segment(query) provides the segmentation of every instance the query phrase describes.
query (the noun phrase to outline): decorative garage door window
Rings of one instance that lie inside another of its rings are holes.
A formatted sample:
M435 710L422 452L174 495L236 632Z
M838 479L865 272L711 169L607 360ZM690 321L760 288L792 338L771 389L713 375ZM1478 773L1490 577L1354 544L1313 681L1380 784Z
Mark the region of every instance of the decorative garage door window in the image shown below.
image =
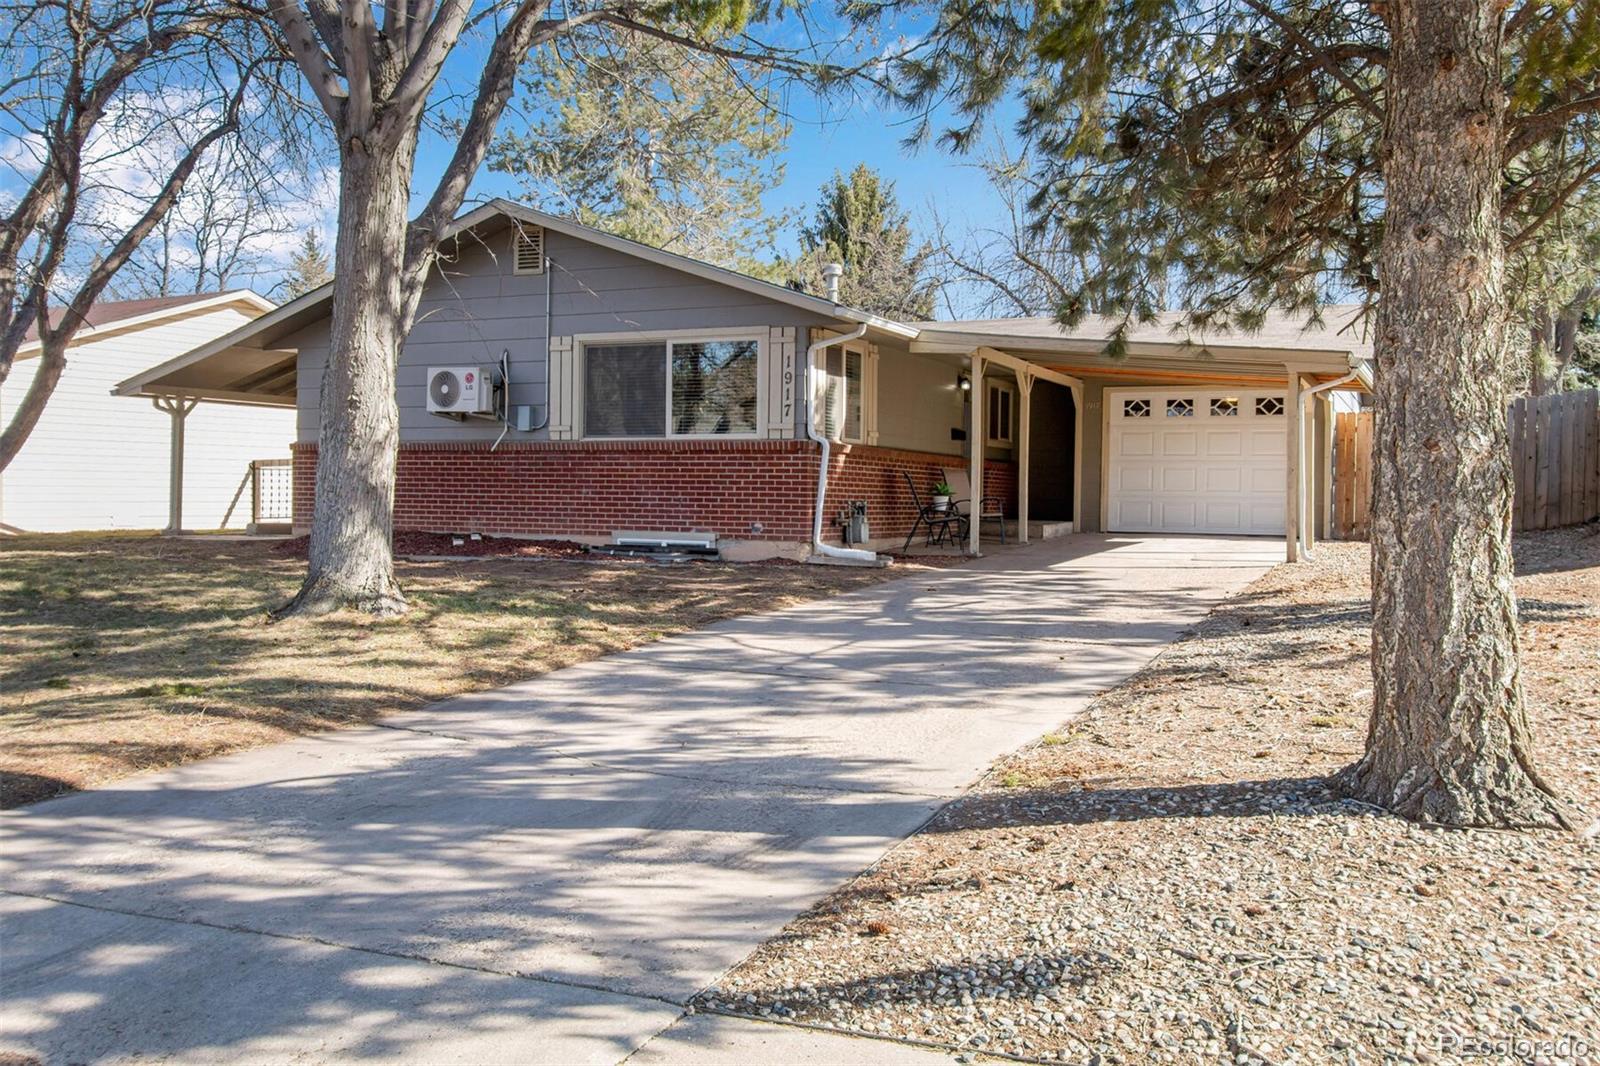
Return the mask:
M1141 418L1150 416L1151 409L1149 399L1130 399L1123 402L1123 412L1125 417L1137 417Z
M1210 403L1210 412L1213 417L1237 417L1240 403L1236 397L1227 397L1225 398L1211 398Z
M1265 396L1256 398L1255 405L1255 413L1259 416L1278 416L1284 413L1285 405L1282 397L1272 396Z
M1167 400L1166 407L1166 417L1192 417L1194 413L1194 402L1192 398L1176 398Z
M756 431L759 346L756 340L708 340L584 345L584 434L590 437L639 437L749 435Z

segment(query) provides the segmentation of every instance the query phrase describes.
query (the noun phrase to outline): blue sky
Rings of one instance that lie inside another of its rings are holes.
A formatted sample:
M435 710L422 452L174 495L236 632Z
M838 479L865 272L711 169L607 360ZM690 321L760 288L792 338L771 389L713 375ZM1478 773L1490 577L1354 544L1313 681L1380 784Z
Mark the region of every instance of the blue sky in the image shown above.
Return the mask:
M793 84L781 95L793 130L782 158L784 178L764 196L764 205L773 216L809 217L822 183L833 174L866 162L894 182L902 209L908 211L919 237L931 235L931 214L936 210L956 238L969 227L993 220L1001 208L974 158L956 157L932 144L913 150L901 146L913 127L913 117L865 96L820 98ZM336 207L336 161L331 144L324 143L312 177L313 186L321 190L286 205L287 228L260 240L249 276L232 279L272 294L307 228L316 228L331 242ZM919 39L923 27L910 23L872 35L828 23L815 6L806 10L817 37L840 41L835 59L845 63L884 55L894 42ZM474 90L488 42L481 39L462 40L446 69L435 97L458 109ZM0 201L17 191L38 160L21 128L0 122ZM420 208L432 191L455 143L436 134L424 135L413 184L414 206ZM519 196L514 178L482 169L468 192L468 204L496 195ZM136 193L146 187L114 167L98 179L108 197L123 189ZM109 162L123 167L115 124L106 129ZM777 250L785 255L797 251L793 226L784 233ZM774 40L796 39L796 25L786 23L770 30ZM514 108L503 118L502 129L519 120ZM1006 123L994 123L997 133Z
M793 131L783 157L784 179L763 198L770 213L799 212L808 216L823 182L837 170L847 172L863 161L893 181L901 204L921 233L927 233L930 209L937 210L955 232L999 210L993 192L972 157L957 157L931 144L914 150L902 147L902 142L912 131L911 116L867 98L821 100L794 86L784 96ZM914 40L924 28L914 22L891 27L870 39L833 23L827 15L818 23L816 7L807 13L817 32L851 42L847 47L869 56L886 47L884 39ZM415 185L419 199L425 199L449 157L450 142L430 138L419 153ZM469 89L480 43L463 41L445 73L446 92ZM467 201L499 195L517 199L519 192L513 179L484 169L476 176ZM793 233L778 250L786 255L797 250ZM1008 125L1003 118L991 126L997 137ZM509 110L501 126L517 120Z
M763 198L766 208L776 214L789 209L803 209L808 216L822 183L837 170L847 172L863 161L894 181L900 202L925 229L930 205L958 226L963 218L978 218L994 207L994 196L984 175L974 165L975 157L958 157L931 145L910 151L900 144L910 130L903 115L858 102L846 110L831 104L826 118L814 102L811 107L798 106L787 150L782 157L785 179ZM433 141L418 160L416 190L424 198L448 158L448 144ZM483 169L474 181L468 200L500 195L515 199L519 194L513 178ZM784 251L795 252L792 242Z

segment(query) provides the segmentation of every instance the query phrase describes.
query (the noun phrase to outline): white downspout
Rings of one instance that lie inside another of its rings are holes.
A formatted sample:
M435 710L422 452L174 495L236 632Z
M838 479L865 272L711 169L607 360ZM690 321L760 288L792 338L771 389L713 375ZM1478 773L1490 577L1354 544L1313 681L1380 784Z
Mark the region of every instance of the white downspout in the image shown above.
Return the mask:
M814 376L818 354L828 346L844 344L864 336L868 327L864 323L851 332L818 340L809 346L806 353L806 399L804 419L807 437L820 445L820 456L815 497L811 546L814 554L826 557L874 564L878 560L877 553L865 550L840 548L824 543L822 539L823 514L830 456L830 440L816 428L816 388Z
M1370 377L1364 373L1358 364L1352 362L1350 373L1338 379L1299 390L1296 394L1293 427L1304 438L1304 418L1307 398L1358 381L1366 387L1371 388ZM1302 560L1309 561L1311 556L1307 535L1306 493L1301 491L1302 504L1297 531ZM1314 502L1315 489L1309 494ZM1300 476L1305 477L1303 469Z

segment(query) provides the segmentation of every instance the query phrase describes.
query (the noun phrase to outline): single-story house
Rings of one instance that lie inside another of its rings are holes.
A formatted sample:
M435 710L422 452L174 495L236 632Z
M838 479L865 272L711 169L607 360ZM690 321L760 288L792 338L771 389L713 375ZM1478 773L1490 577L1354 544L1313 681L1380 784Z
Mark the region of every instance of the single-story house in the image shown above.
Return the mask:
M208 404L187 414L187 403L160 397L156 404L112 396L113 387L132 374L238 330L276 306L248 289L157 298L96 302L69 347L64 371L35 428L9 467L0 473L0 523L14 531L57 531L166 528L244 528L251 522L250 463L259 460L287 461L296 426L292 412L268 407L230 410ZM0 388L0 412L8 412L28 390L38 366L39 346L35 332L22 346L8 378ZM175 430L181 435L187 460L175 468L171 461Z
M1184 339L1162 321L1133 329L1125 356L1107 356L1108 321L1066 331L1050 318L902 323L621 238L508 201L495 200L457 219L398 363L400 442L395 508L397 527L605 541L621 531L711 533L727 556L805 555L815 542L838 544L847 503L865 501L871 548L899 544L916 518L911 489L925 495L946 467L965 467L976 495L1001 497L1021 539L1040 529L1284 536L1292 556L1325 531L1331 498L1331 389L1365 388L1369 355L1348 307L1331 310L1328 327L1308 331L1284 318L1252 334ZM307 528L314 503L320 386L328 353L329 285L119 384L119 394L278 405L296 412L294 525Z

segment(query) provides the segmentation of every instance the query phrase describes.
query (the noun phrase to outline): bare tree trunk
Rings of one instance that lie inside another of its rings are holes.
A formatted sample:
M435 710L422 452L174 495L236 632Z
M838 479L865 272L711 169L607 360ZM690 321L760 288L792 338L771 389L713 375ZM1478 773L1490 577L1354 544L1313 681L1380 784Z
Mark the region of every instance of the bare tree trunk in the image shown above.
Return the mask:
M1356 796L1416 820L1458 826L1554 826L1567 824L1561 806L1535 770L1520 674L1510 535L1511 477L1501 372L1507 346L1499 195L1503 112L1500 64L1500 6L1493 0L1393 0L1387 16L1392 39L1388 81L1384 174L1387 194L1377 329L1378 390L1373 521L1374 702L1365 756L1345 772L1344 783Z
M409 185L416 139L402 135L404 143L392 151L371 150L358 138L349 138L343 152L335 269L343 290L333 302L328 361L321 386L319 449L307 579L298 594L275 615L319 614L346 607L381 615L401 614L408 606L393 572L392 523L399 417L395 385L397 359L416 305L404 271Z
M0 435L0 471L5 470L15 458L36 425L65 368L65 340L58 339L43 341L35 375Z
M1553 368L1552 392L1559 392L1577 357L1578 337L1583 316L1596 293L1595 286L1584 286L1577 291L1555 316L1551 348Z
M1541 305L1530 314L1529 345L1529 364L1528 387L1530 395L1541 396L1551 391L1551 368L1550 364L1552 344L1555 329L1553 316L1547 306Z

